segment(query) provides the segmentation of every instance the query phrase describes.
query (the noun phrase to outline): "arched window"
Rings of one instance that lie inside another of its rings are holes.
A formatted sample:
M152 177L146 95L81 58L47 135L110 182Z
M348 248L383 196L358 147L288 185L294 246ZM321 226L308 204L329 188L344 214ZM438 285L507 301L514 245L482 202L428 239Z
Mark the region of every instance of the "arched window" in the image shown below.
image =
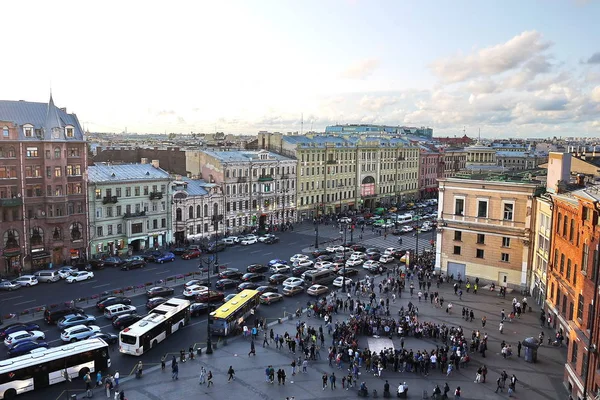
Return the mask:
M218 203L214 203L213 208L213 217L217 216L219 213L218 207Z
M8 126L4 126L2 130L3 132L3 137L9 137L9 130Z
M13 229L8 229L4 234L3 240L5 249L13 249L18 248L20 247L19 238L19 232Z
M4 148L0 147L0 158L4 158L5 156Z
M193 206L189 206L188 213L188 217L189 219L193 219L194 217L194 211Z
M30 229L30 241L32 246L38 246L43 245L44 241L43 239L44 233L43 229L40 227L34 227Z
M569 236L569 240L572 241L573 241L574 236L575 224L575 223L574 219L571 219L570 223Z
M8 153L8 157L11 158L16 158L16 152L14 147L10 147Z
M77 222L73 222L75 223L72 223L69 229L71 233L71 240L74 241L81 240L82 238L82 234L83 228L81 224Z
M57 146L54 150L54 158L56 159L60 159L61 157L61 149L58 147Z
M226 187L226 194L229 195L230 195L230 188L228 184Z
M231 194L236 195L236 185L234 185L233 188L233 193Z
M560 228L562 219L562 215L559 211L556 225L556 233L559 234L560 234Z
M181 208L177 208L176 211L176 221L182 221L182 212Z
M198 205L196 207L196 218L200 218L201 216L201 207L202 206Z
M208 214L208 206L206 203L204 206L204 215L202 216L206 217Z
M566 215L564 215L563 220L563 233L562 231L563 237L565 237L566 239L568 227L568 216Z
M55 227L52 236L55 241L61 240L62 237L61 230L59 227Z

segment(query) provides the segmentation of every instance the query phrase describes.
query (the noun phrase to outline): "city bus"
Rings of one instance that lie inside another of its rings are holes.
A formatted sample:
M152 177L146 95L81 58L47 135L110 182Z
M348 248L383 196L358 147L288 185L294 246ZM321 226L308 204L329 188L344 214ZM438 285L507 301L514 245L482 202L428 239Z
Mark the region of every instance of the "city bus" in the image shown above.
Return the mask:
M155 308L145 317L120 332L119 337L119 351L122 353L136 356L140 356L174 333L188 324L190 317L190 301L184 299L172 298Z
M241 329L245 320L251 315L253 315L256 309L259 305L260 293L255 290L243 290L229 301L210 314L211 332L216 335L223 336L227 336Z
M102 339L96 338L67 344L57 347L45 349L36 349L32 353L0 361L0 399L12 399L17 395L47 387L51 385L75 378L82 378L86 373L107 372L111 365L109 354L109 346Z

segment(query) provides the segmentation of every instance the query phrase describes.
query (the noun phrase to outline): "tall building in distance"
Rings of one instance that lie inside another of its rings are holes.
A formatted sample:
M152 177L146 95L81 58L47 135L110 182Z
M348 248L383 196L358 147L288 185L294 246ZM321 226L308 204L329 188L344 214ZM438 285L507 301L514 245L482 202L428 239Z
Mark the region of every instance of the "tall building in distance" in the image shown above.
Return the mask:
M347 124L343 125L337 125L327 126L325 130L325 134L349 134L358 135L365 134L371 136L375 136L379 135L384 136L409 135L419 136L431 139L433 136L433 129L428 127L417 127L395 126L382 125L360 124Z
M63 262L85 257L87 244L87 218L86 185L83 175L87 164L87 148L82 129L76 115L67 113L66 109L56 107L51 95L48 103L41 103L21 101L0 101L0 198L0 235L4 273L10 274L42 268L51 263L59 265Z

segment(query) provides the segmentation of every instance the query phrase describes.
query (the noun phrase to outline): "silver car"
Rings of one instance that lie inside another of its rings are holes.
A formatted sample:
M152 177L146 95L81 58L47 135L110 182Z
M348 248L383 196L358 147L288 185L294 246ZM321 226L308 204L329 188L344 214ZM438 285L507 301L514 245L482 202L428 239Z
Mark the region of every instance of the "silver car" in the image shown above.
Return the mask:
M21 286L19 283L15 282L10 282L12 281L2 279L0 282L0 290L12 291L13 290L20 288Z

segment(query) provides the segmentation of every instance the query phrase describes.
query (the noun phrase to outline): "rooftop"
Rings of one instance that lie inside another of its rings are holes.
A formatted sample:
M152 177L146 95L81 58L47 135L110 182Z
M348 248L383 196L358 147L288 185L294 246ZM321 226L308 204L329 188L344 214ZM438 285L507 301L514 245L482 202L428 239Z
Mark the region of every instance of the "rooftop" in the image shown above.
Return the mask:
M88 167L88 181L91 183L103 183L112 182L135 181L146 180L150 181L155 180L164 180L169 179L169 174L160 168L156 168L150 164L119 164L97 163L94 165Z
M546 176L547 171L543 169L530 169L532 170L516 171L510 171L502 173L484 172L476 173L478 172L461 172L451 178L445 178L448 179L454 179L475 180L499 182L507 182L529 184L538 184L543 183L535 177Z
M246 162L251 161L258 162L281 161L294 161L294 160L276 153L263 150L254 151L248 150L235 150L227 151L205 150L201 150L202 152L223 162ZM259 155L261 153L268 153L268 159L261 159Z

